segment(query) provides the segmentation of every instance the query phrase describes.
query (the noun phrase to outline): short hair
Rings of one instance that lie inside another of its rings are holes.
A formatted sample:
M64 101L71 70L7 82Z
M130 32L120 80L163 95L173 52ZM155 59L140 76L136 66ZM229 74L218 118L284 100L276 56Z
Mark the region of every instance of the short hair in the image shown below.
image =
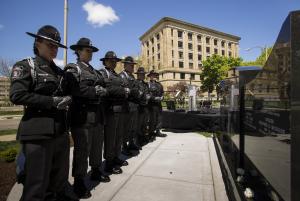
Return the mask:
M78 51L84 49L82 47L78 47L74 52L74 53L77 57L77 61L81 60L80 59L80 56L78 52Z

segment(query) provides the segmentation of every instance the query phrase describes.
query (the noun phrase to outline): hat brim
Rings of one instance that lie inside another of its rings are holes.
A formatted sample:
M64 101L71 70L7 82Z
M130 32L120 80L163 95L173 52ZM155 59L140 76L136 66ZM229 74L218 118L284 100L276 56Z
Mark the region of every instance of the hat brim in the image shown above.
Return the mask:
M71 49L75 51L76 50L80 48L91 48L93 52L95 52L99 51L99 49L93 46L84 45L80 45L74 44L76 45L71 45L70 48Z
M158 76L160 74L158 73L150 73L146 76L149 77L153 75L154 76Z
M134 64L138 64L136 62L132 62L124 61L123 59L122 63L127 63Z
M147 74L147 72L136 72L133 74Z
M28 34L30 36L35 37L33 38L38 38L42 39L47 40L59 46L59 47L67 49L68 48L64 45L48 37L40 35L35 34L28 32L25 33Z
M100 61L111 60L116 60L118 62L122 60L123 59L117 58L101 58Z

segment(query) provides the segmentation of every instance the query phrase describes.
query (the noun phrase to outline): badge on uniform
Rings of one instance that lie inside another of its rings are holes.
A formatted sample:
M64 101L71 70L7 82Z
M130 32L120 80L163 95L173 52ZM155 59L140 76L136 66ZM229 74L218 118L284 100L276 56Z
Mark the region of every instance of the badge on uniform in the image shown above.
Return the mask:
M22 77L23 75L23 67L21 66L14 66L12 70L11 78L13 79L17 79Z

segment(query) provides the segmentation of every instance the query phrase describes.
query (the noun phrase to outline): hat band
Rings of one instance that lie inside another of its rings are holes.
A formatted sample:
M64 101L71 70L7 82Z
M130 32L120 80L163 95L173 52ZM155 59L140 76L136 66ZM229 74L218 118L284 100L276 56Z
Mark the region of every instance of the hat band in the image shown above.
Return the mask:
M60 43L60 41L57 41L53 39L46 36L41 35L37 35L37 36L47 40L51 41L55 43Z

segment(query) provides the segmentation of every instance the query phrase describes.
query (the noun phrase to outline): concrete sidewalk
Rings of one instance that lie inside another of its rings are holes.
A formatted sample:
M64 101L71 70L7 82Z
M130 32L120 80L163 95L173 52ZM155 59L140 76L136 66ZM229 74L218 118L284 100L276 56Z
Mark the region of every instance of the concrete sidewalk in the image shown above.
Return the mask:
M226 201L228 200L212 138L207 138L195 133L173 133L167 132L168 138L157 138L156 141L145 146L138 156L128 159L129 166L123 167L123 174L119 175L111 175L111 182L107 183L94 183L87 181L91 187L92 198L86 200L117 201ZM22 186L15 184L8 198L8 201L14 201L19 200ZM70 182L73 183L73 178L70 177Z

